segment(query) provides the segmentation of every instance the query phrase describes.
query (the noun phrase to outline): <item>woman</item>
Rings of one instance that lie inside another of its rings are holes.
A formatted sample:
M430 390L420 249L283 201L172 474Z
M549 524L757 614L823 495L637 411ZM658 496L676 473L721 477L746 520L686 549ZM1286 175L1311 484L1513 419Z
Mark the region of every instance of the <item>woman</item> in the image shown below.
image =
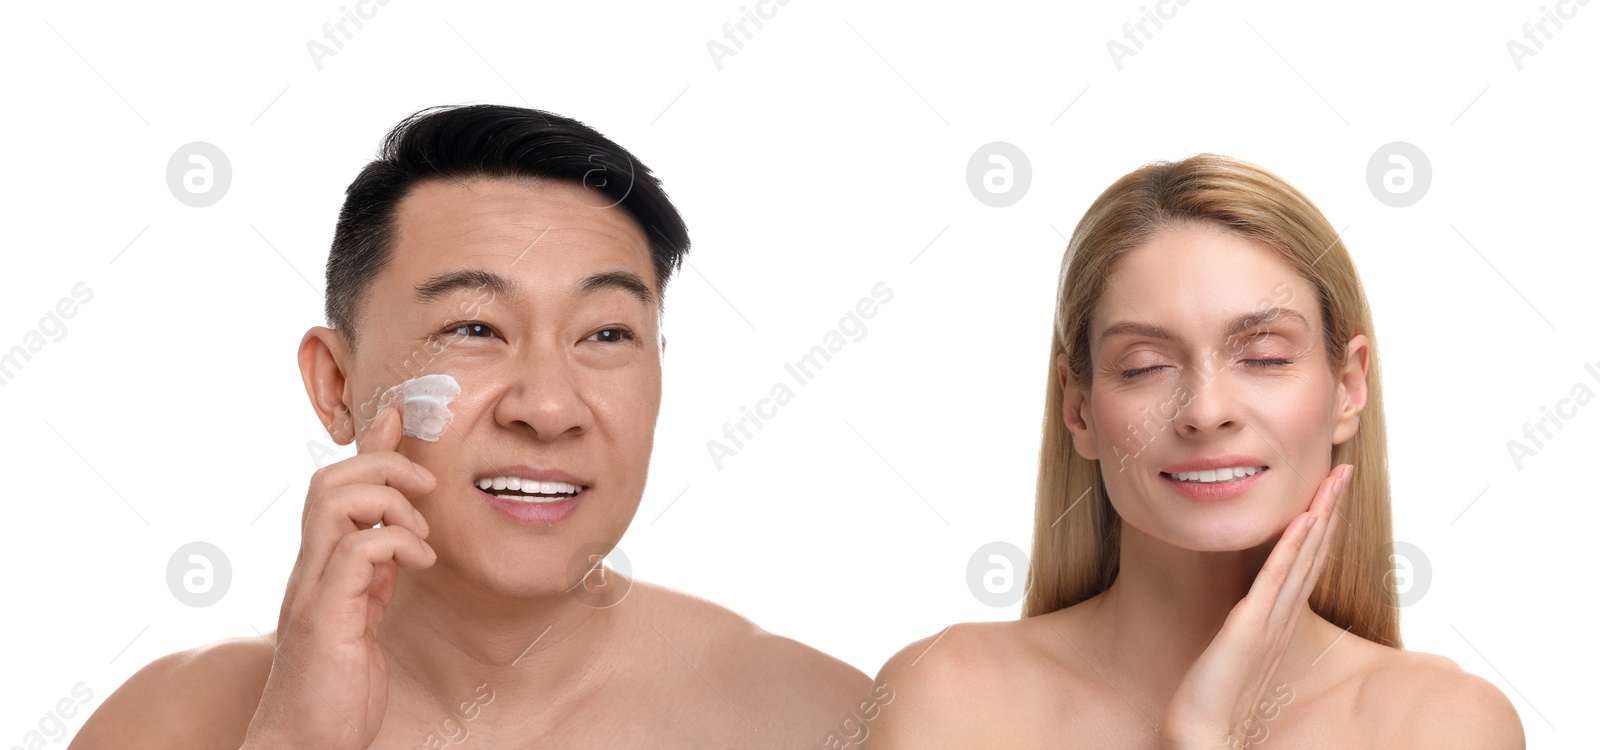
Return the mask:
M1368 306L1349 255L1332 226L1301 193L1258 166L1204 153L1176 163L1154 163L1121 178L1095 201L1076 228L1063 260L1051 352L1029 589L1020 621L959 624L904 648L882 668L874 691L889 696L864 730L869 748L1241 747L1269 740L1277 747L1522 748L1523 737L1516 711L1496 688L1445 658L1402 650L1392 572L1386 445L1376 345Z

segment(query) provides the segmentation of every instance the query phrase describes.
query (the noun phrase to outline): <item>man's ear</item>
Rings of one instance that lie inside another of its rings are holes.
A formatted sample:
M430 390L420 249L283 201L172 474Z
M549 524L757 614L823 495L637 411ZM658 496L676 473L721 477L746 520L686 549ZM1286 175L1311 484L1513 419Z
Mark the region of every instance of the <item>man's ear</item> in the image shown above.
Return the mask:
M348 343L342 333L333 329L317 326L308 330L299 345L298 356L299 366L306 391L319 420L327 429L331 438L339 445L349 445L355 438L355 427L353 413L346 395L346 370L349 360Z
M1071 378L1067 355L1063 353L1057 356L1056 365L1058 384L1062 391L1062 418L1072 437L1074 447L1080 455L1089 460L1098 460L1098 451L1096 445L1096 430L1089 407L1088 394L1074 385Z
M1363 334L1358 334L1350 339L1347 349L1345 365L1337 375L1338 379L1335 396L1336 410L1334 414L1333 444L1338 445L1348 440L1357 433L1360 414L1367 402L1367 373L1369 369L1370 346L1368 338Z

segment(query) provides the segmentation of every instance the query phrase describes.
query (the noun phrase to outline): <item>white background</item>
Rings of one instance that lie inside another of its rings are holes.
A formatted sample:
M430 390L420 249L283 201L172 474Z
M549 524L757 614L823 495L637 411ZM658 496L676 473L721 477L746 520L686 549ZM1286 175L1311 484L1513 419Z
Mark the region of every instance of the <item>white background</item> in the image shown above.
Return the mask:
M319 71L305 45L344 14L334 1L266 4L9 4L1 31L7 251L0 275L0 353L19 343L78 281L95 296L0 392L6 494L0 747L19 742L80 681L94 693L68 732L135 670L167 652L274 628L312 463L307 441L331 445L306 400L293 354L303 331L321 322L323 266L343 190L396 120L432 104L500 101L578 117L631 150L659 175L691 227L690 263L668 289L666 382L648 490L623 546L639 577L705 597L873 673L897 648L957 621L1014 618L1020 610L979 604L965 583L968 556L991 540L1028 546L1054 283L1067 233L1103 187L1144 162L1213 150L1263 164L1301 189L1342 229L1372 303L1388 401L1396 538L1422 549L1433 569L1427 594L1402 612L1407 647L1446 655L1500 687L1518 708L1532 746L1576 746L1596 700L1591 610L1600 403L1589 403L1518 471L1505 445L1581 382L1600 393L1600 316L1595 307L1595 76L1600 7L1584 6L1518 69L1506 47L1546 2L1308 6L1192 0L1118 70L1106 44L1142 15L1139 1L1067 8L1045 3L995 3L956 14L909 6L792 0L717 68L706 46L741 16L740 0L675 5L388 2ZM894 300L721 471L705 448L880 281ZM174 549L196 539L218 545L232 562L232 588L216 606L190 609L168 593L164 570ZM165 184L168 157L192 140L216 144L233 165L230 191L206 209L180 204ZM1365 182L1368 158L1393 140L1422 148L1434 171L1427 195L1407 209L1379 203ZM1005 209L980 204L966 185L967 159L993 140L1022 148L1034 175L1023 200Z

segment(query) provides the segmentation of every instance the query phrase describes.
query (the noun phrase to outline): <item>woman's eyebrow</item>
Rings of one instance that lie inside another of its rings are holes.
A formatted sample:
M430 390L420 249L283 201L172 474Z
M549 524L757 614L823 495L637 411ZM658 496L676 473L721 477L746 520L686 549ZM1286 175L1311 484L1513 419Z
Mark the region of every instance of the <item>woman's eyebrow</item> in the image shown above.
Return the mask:
M1276 321L1295 323L1309 331L1309 325L1304 316L1292 309L1280 307L1272 307L1237 316L1230 324L1225 332L1225 337L1230 338L1251 329L1259 329ZM1168 329L1150 324L1132 321L1120 321L1107 326L1099 337L1099 346L1103 346L1105 340L1114 335L1134 335L1170 341L1181 341L1181 337Z

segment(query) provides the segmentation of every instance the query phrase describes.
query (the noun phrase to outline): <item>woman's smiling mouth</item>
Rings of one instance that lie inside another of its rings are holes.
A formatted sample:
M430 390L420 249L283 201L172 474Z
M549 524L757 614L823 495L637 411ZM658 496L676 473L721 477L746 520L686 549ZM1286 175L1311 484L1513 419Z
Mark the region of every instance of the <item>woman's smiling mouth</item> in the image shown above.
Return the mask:
M1254 456L1235 454L1190 459L1171 466L1159 473L1162 479L1191 500L1201 501L1229 499L1243 494L1256 484L1269 467Z
M1177 475L1166 472L1161 472L1162 479L1184 496L1196 501L1210 501L1230 499L1242 495L1258 483L1268 470L1265 466L1243 466L1193 472L1181 472ZM1203 477L1210 476L1210 479L1182 479L1178 478L1192 476L1197 473ZM1219 476L1226 470L1232 478L1220 479Z
M1262 466L1241 467L1226 467L1213 470L1191 471L1172 473L1163 472L1163 475L1183 482L1216 483L1235 481L1255 474L1267 468Z

